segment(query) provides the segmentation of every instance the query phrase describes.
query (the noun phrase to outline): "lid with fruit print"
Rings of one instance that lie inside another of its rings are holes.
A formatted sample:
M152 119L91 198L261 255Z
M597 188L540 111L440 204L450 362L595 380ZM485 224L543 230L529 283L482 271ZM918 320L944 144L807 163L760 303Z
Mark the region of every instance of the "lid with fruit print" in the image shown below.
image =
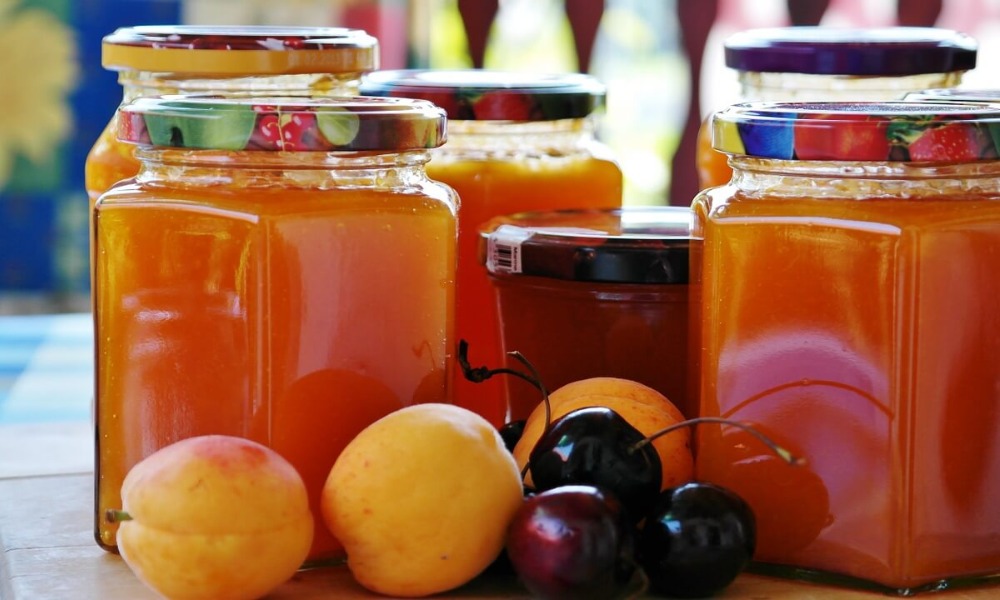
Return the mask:
M690 207L661 206L657 207L625 207L617 209L580 209L526 212L496 217L480 226L480 260L491 274L520 275L577 281L650 284L687 284L689 279L689 251L693 240L694 214Z
M362 30L336 27L207 26L137 26L118 29L102 39L102 64L106 69L173 73L228 75L267 75L321 73L365 73L378 67L378 41Z
M962 103L910 102L864 103L747 103L734 105L713 115L713 147L723 153L769 159L825 161L859 161L946 163L1000 160L1000 110L982 104Z
M970 36L948 29L921 27L845 28L819 26L785 27L754 29L734 34L724 41L725 65L739 71L861 76L894 76L965 71L975 68L978 44Z
M430 101L445 109L449 119L491 121L543 121L584 118L604 106L606 88L593 77L583 74L539 74L468 69L464 70L391 70L374 72L367 75L360 86L362 95L417 98Z
M397 98L322 97L289 97L226 98L218 96L163 96L139 98L119 108L118 137L123 141L149 147L241 151L402 151L438 147L446 141L446 118L443 110L428 102Z

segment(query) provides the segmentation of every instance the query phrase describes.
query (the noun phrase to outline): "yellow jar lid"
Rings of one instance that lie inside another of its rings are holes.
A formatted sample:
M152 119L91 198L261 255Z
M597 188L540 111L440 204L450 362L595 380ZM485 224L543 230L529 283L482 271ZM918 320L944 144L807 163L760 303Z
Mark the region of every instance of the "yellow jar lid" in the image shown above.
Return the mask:
M332 27L204 26L138 26L118 29L102 39L102 65L109 70L131 70L164 73L186 73L202 75L272 75L322 73L365 73L378 68L378 41L362 30Z

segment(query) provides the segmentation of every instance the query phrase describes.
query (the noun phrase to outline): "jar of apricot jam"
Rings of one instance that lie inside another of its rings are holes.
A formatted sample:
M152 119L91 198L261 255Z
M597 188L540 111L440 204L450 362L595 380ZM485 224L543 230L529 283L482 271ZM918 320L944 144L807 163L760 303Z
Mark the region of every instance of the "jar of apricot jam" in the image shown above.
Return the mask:
M468 341L471 362L496 367L508 361L501 349L497 313L490 284L478 258L479 227L492 217L524 211L575 208L613 208L622 206L623 175L610 150L596 138L596 119L604 104L606 89L594 78L580 74L547 74L509 73L484 70L432 71L407 70L374 72L365 76L360 90L367 95L408 97L429 100L446 109L449 119L449 141L441 148L433 151L427 174L453 187L461 197L456 325L458 338ZM507 419L506 378L496 377L477 384L467 380L456 370L454 383L455 403L478 412L499 427Z
M715 147L728 155L735 172L730 184L703 192L695 199L696 231L704 237L701 414L748 422L807 461L799 466L785 464L760 443L736 428L703 425L697 432L697 477L734 489L749 502L758 519L757 563L766 572L907 594L984 581L1000 573L1000 457L1000 322L995 299L1000 296L1000 193L1000 110L973 104L898 102L894 103L768 103L735 105L713 116Z
M685 207L627 207L619 209L528 212L489 219L481 228L480 258L496 291L503 350L520 352L537 370L546 389L553 390L572 381L601 376L622 377L641 382L663 393L688 416L697 409L696 364L692 359L690 329L693 314L690 310L689 263L694 245L692 209ZM511 420L525 419L542 399L537 389L517 378L508 385Z
M740 101L888 101L901 99L906 93L929 88L950 88L959 85L965 72L975 68L978 44L971 37L949 29L913 27L863 28L859 29L818 26L787 27L754 29L734 34L724 41L725 65L736 72L740 88ZM724 155L714 151L710 137L711 127L706 119L699 133L696 161L701 189L726 184L733 173Z
M139 174L102 195L95 206L94 310L96 350L96 538L104 548L114 549L116 529L103 518L107 509L118 506L123 477L132 466L157 449L184 438L206 434L239 435L267 445L289 460L304 478L316 516L323 482L341 450L362 428L391 411L414 403L447 401L452 342L457 233L455 192L425 176L428 149L445 142L445 114L431 103L397 99L262 97L234 98L181 96L137 99L119 109L118 136L135 147L141 166ZM340 557L341 548L318 519L310 561Z
M224 93L231 95L357 95L361 75L378 67L378 42L362 30L332 27L208 26L163 26L152 25L120 28L102 39L102 63L105 68L118 72L123 91L123 103L146 95ZM130 147L117 141L115 116L111 120L89 153L85 167L85 183L92 207L98 196L117 182L135 175L140 167Z

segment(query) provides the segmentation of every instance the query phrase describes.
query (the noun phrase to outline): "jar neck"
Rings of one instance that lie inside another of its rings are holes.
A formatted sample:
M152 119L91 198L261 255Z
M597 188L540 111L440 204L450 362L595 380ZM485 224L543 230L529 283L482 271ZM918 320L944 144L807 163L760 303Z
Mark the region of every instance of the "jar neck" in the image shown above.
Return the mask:
M437 153L447 155L452 154L464 157L501 158L527 158L546 156L563 156L586 152L596 143L595 132L596 124L594 118L523 122L459 120L448 120L448 141Z
M140 169L135 181L142 185L169 185L173 187L196 188L223 185L237 189L289 188L318 190L349 187L356 188L398 190L425 185L429 180L426 175L425 166L429 159L429 153L424 150L386 153L356 152L293 152L189 150L139 148L135 153L140 162Z
M739 77L742 99L748 101L877 101L898 100L910 92L932 89L956 87L961 81L964 73L960 71L899 76L860 76L740 71Z
M119 75L119 82L123 89L123 101L127 102L142 97L167 94L190 93L241 95L262 94L301 95L305 94L326 96L341 95L358 96L361 73L348 73L334 74L324 73L308 74L240 76L236 77L198 76L181 73L159 73L144 71L121 71Z
M729 159L734 174L730 184L736 188L742 197L837 199L915 199L939 197L943 195L982 195L997 196L1000 189L1000 161L984 161L956 164L930 165L926 163L892 162L849 162L791 161L734 156Z

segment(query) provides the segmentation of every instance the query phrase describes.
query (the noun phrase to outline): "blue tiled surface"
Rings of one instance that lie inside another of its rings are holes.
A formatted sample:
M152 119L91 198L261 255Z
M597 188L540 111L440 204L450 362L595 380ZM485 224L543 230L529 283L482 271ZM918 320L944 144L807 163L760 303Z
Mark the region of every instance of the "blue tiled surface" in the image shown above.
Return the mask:
M0 316L0 425L51 422L83 421L90 419L93 390L93 367L92 322L90 314L69 314L65 315L20 316Z

